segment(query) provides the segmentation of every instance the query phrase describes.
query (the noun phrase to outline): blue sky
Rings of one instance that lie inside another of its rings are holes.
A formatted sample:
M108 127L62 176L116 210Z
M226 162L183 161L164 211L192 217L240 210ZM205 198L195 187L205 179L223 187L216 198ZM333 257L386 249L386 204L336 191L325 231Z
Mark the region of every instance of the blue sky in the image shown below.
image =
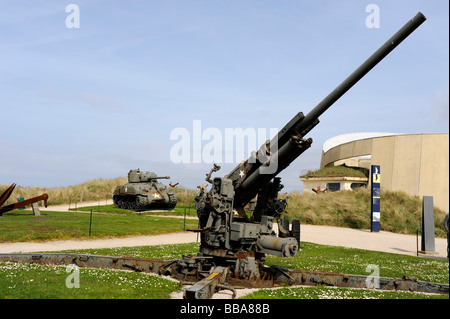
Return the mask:
M173 163L169 155L175 141L169 139L172 130L183 127L192 132L193 120L200 120L203 128L214 127L223 132L227 128L281 128L299 111L307 113L392 35L420 10L428 20L409 37L320 118L321 123L307 136L314 139L313 146L280 174L287 191L301 190L300 173L319 167L322 145L328 139L337 135L355 132L449 133L449 3L444 0L374 1L340 0L305 1L297 0L271 1L204 0L140 1L1 1L0 5L0 184L54 187L73 185L92 179L125 176L131 168L138 168L172 176L172 181L193 188L202 183L212 164ZM65 7L71 3L78 4L80 11L80 28L67 28ZM368 14L365 9L371 2L380 8L380 28L367 28L365 22ZM217 174L223 176L238 164L224 164Z

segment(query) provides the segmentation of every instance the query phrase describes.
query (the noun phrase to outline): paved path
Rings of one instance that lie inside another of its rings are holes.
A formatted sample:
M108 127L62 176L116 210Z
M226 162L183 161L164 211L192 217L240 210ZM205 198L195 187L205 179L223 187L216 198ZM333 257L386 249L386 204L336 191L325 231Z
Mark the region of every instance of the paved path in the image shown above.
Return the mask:
M112 198L107 200L104 199L99 201L95 201L76 203L67 204L55 205L50 205L47 207L39 206L39 209L43 211L67 211L70 209L68 208L73 209L81 207L96 206L100 206L109 205L113 204ZM26 210L31 210L31 207L26 207Z
M172 233L160 235L144 236L137 236L122 238L113 238L84 240L62 240L42 242L34 242L0 243L0 253L7 253L20 252L24 253L29 252L53 252L65 250L82 249L129 247L151 245L188 243L196 241L197 235L190 232L183 232L179 233Z
M421 238L414 235L403 235L384 231L376 232L370 232L370 230L365 230L326 226L301 225L301 241L310 242L320 244L339 246L385 252L417 256L417 238L419 250L421 249ZM435 238L435 249L436 257L447 257L447 239L441 238Z

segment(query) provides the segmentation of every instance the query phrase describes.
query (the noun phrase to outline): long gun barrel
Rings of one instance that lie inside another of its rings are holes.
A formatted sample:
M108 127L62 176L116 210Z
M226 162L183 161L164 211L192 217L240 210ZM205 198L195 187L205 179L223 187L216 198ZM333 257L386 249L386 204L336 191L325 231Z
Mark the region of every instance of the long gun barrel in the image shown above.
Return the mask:
M385 43L362 64L349 76L313 109L304 119L301 127L305 128L309 126L335 102L384 58L400 44L405 39L426 20L426 17L420 12L406 24ZM299 128L300 132L303 129Z
M313 109L305 116L300 112L269 142L262 146L258 153L254 154L245 162L237 166L227 177L233 181L235 192L235 207L242 207L255 197L261 185L268 182L311 146L312 139L302 139L313 127L319 123L319 116L322 114L375 66L426 20L425 16L419 12L351 74Z

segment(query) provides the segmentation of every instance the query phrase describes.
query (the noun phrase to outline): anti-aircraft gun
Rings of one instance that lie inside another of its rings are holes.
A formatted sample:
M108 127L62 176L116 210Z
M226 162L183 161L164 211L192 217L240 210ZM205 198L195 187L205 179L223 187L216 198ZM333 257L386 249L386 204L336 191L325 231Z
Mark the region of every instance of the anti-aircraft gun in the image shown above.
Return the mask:
M196 198L196 205L199 221L199 229L195 230L201 234L200 253L195 257L184 257L168 264L165 268L166 273L185 279L190 278L203 279L184 291L184 298L208 298L219 289L232 289L230 285L237 278L262 280L266 279L292 281L287 270L274 266L270 267L264 266L264 255L268 254L287 257L295 256L298 250L298 240L280 223L281 235L275 235L273 223L286 210L286 201L277 197L282 186L277 175L287 167L306 150L312 145L312 138L304 138L319 122L319 116L323 113L398 45L427 19L420 12L404 26L351 74L313 109L306 116L301 112L294 116L279 132L272 140L268 141L256 152L225 176L211 179L212 173L219 170L221 166L215 165L205 178L212 184L209 192L203 189ZM258 199L250 217L245 213L245 208L257 195Z

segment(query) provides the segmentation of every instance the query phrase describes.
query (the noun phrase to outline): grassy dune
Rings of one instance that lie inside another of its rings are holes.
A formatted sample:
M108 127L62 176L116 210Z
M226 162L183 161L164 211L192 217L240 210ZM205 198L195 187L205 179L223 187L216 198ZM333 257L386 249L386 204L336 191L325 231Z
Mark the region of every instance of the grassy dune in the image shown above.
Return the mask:
M290 193L288 201L288 212L287 217L290 219L299 219L302 223L318 225L326 225L346 227L362 229L370 229L370 213L371 197L370 190L361 188L353 191L329 192L317 194L308 194ZM417 196L410 196L403 192L399 192L381 191L381 229L387 231L406 234L416 234L416 231L421 229L422 207L422 200ZM446 213L435 207L434 211L435 219L435 232L436 236L445 237L446 234L443 228L443 221Z
M8 199L7 204L15 203L18 197L24 197L25 199L41 195L46 192L49 196L48 204L51 205L66 204L83 201L91 201L111 199L113 190L118 186L127 183L127 178L123 177L118 177L120 178L105 180L107 179L96 179L77 185L55 188L45 188L37 186L29 187L16 186L10 198ZM10 185L0 185L0 192L2 192Z
M128 183L128 179L125 177L119 177L114 179L97 179L76 185L57 188L29 187L16 186L16 187L11 196L5 204L5 205L15 203L19 197L30 198L47 193L49 196L48 204L53 205L66 204L83 201L83 202L96 201L103 201L106 199L112 199L112 193L116 187ZM192 203L196 193L192 190L177 187L170 190L177 194L178 202L181 203ZM0 193L7 189L11 185L0 185ZM168 183L163 183L164 185L168 185Z

